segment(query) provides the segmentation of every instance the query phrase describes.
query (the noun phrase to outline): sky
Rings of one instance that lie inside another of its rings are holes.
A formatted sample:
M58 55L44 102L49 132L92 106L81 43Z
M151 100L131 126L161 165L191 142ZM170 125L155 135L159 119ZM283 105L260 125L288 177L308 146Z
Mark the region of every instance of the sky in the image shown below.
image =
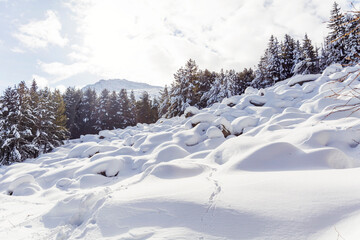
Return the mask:
M101 79L124 79L161 86L170 85L173 80L173 74L190 59L194 59L200 68L218 71L222 68L240 71L244 68L255 68L272 34L281 41L285 33L301 40L306 32L315 45L320 46L327 33L326 22L329 18L333 2L321 0L100 0L0 0L0 91L21 81L29 83L35 78L40 87L47 87L63 90L69 86L81 87L95 82ZM337 0L343 11L352 10L350 0ZM360 1L352 1L356 8Z

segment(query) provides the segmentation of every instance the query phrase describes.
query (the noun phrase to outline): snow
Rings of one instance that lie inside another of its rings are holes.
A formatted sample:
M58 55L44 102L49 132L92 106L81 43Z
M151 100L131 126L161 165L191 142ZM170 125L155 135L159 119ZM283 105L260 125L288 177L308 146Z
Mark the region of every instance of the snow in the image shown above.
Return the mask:
M339 65L332 65L320 75L301 75L278 83L272 87L259 90L248 88L244 95L228 98L205 109L188 108L185 115L168 119L161 119L153 125L141 124L123 129L101 131L98 135L87 135L71 141L49 153L27 161L0 167L0 239L265 239L338 239L339 234L345 239L359 239L360 232L357 226L360 219L360 158L359 112L350 113L346 111L333 112L334 108L349 102L349 83L355 88L360 87L358 77L360 66L343 68ZM336 99L330 96L335 92L343 93ZM350 103L359 103L359 99L351 99Z
M136 82L131 81L124 79L115 79L103 80L103 79L93 84L90 84L82 88L82 92L89 88L93 89L97 92L98 96L100 94L102 90L107 89L110 91L113 91L120 92L121 89L126 89L128 92L128 96L130 96L130 91L133 90L136 99L139 99L144 91L148 92L149 96L151 96L151 98L158 97L159 95L159 91L163 89L163 87L150 85L146 83Z

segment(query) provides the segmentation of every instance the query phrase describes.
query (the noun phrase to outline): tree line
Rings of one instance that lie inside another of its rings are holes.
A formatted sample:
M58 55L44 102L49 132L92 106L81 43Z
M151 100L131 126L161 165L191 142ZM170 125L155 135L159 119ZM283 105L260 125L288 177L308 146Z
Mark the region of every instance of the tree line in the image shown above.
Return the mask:
M67 139L68 135L68 131L66 127L65 105L61 93L57 90L51 91L47 88L39 89L34 80L30 88L23 82L12 88L10 87L6 89L3 95L0 99L0 164L9 164L13 162L20 162L28 158L35 158L41 153L46 153L63 144L63 140Z
M120 128L124 128L128 126L133 126L139 123L152 123L158 120L158 103L156 98L152 100L146 91L142 93L139 100L136 100L133 90L128 97L127 89L123 89L118 93L114 91L111 92L107 89L102 90L101 94L98 97L95 90L88 88L84 92L69 86L63 96L66 108L67 123L66 125L70 133L70 138L78 138L82 135L89 134L94 134L102 130L110 130Z
M42 153L46 153L63 144L64 140L71 138L78 138L82 135L89 134L95 134L101 130L123 128L136 125L138 123L154 123L158 118L158 103L156 98L151 100L147 92L144 92L137 101L132 90L129 98L126 89L123 89L118 93L104 89L98 97L95 90L88 89L83 92L70 86L63 95L57 90L51 91L49 88L39 89L35 80L33 80L31 87L27 87L25 81L15 86L7 88L4 93L0 98L0 165L7 164L14 162L21 162L28 158L36 158Z
M256 70L246 69L240 72L235 72L235 70L222 70L218 73L207 70L200 70L194 60L190 60L174 74L174 80L169 89L165 87L161 94L159 101L159 112L161 116L169 117L178 116L184 113L185 109L189 106L195 106L199 108L210 107L214 102L219 102L224 98L243 93L247 87L262 88L271 86L278 82L298 74L317 74L333 63L339 63L345 65L350 65L358 63L360 52L360 14L357 12L352 12L342 13L338 4L334 2L327 28L330 30L321 47L315 47L306 33L302 40L296 40L287 33L281 43L273 34L270 38L266 49L257 66Z

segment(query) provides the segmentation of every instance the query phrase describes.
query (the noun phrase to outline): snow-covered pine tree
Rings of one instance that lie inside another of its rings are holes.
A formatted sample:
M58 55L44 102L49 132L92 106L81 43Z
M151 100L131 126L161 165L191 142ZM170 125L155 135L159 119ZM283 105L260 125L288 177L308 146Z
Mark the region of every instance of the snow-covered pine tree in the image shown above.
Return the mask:
M123 121L123 114L120 110L120 106L118 96L116 92L114 91L113 90L109 96L109 100L107 106L106 113L107 111L107 118L105 119L106 125L106 129L115 129L120 128L121 124Z
M67 128L70 132L71 138L79 138L80 136L80 125L82 121L82 119L80 119L79 113L79 109L82 97L82 93L81 90L75 89L74 87L70 87L68 88L67 88L63 98L66 108L67 124Z
M203 95L203 99L207 99L207 106L210 106L215 103L220 101L224 98L223 96L224 92L222 91L223 85L222 87L223 81L224 77L225 79L225 74L222 68L220 72L221 73L216 74L215 79L212 84L210 90Z
M55 127L54 120L55 122L54 110L55 112L54 106L52 103L53 99L52 98L52 94L48 88L45 88L39 91L39 99L37 107L35 111L37 115L36 123L37 127L36 135L33 141L34 145L38 146L39 150L39 153L45 153L51 151L55 147L51 141L54 136Z
M155 96L154 98L151 102L151 123L155 123L159 118L159 102L157 98Z
M329 65L327 65L328 63L329 53L327 49L326 50L323 44L320 49L320 54L318 58L319 58L319 70L322 71Z
M52 129L52 134L51 141L53 146L56 147L62 145L64 140L68 139L70 133L66 128L66 126L67 118L65 113L66 109L65 104L63 100L63 98L59 90L55 90L53 94L52 95L52 103L51 103L53 108L54 122Z
M255 72L255 76L256 76L253 80L251 84L251 86L258 89L263 88L267 86L270 86L270 82L266 78L268 74L267 73L267 68L266 70L267 62L266 53L261 57L256 70Z
M294 74L314 74L319 72L319 60L317 55L317 51L312 44L310 39L308 37L306 33L303 40L302 50L302 54L301 59L304 59L296 65L294 70Z
M216 73L214 72L215 71L211 72L207 69L203 70L205 71L200 70L199 73L199 84L197 93L199 97L197 98L201 100L195 105L195 106L201 109L202 108L208 107L208 103L207 103L209 99L206 97L208 97L206 94L211 88L214 82L216 77Z
M165 85L164 89L160 91L159 106L158 115L159 113L158 117L163 117L167 112L170 105L170 98L167 86Z
M4 95L0 99L1 105L0 113L1 111L0 132L1 134L0 139L2 139L0 149L0 164L9 164L13 162L21 162L27 158L34 157L36 150L35 146L30 141L32 137L32 133L30 129L27 129L27 121L29 116L25 116L27 113L29 105L27 93L28 94L25 84L21 84L19 88L7 88L4 93ZM25 124L21 124L23 120Z
M356 13L352 14L345 14L344 18L345 20L345 35L343 36L344 46L344 54L345 56L343 61L341 61L345 64L355 64L359 62L360 54L360 13Z
M4 95L0 98L1 106L0 110L1 114L1 134L0 138L2 142L0 149L0 164L9 164L13 162L20 162L23 158L18 148L19 146L18 142L21 137L18 127L17 123L19 120L19 96L16 90L10 87L5 90Z
M24 81L19 83L16 89L18 93L19 97L20 105L20 116L21 116L19 124L19 129L21 134L24 141L22 142L23 146L26 150L25 158L28 158L36 156L38 150L37 146L33 145L32 142L35 135L34 127L36 123L37 116L33 113L35 112L32 103L30 91L26 85Z
M80 133L81 135L90 134L94 134L97 132L95 128L96 120L96 113L97 95L95 90L90 88L87 88L83 94L82 99L79 104L78 114L79 116L79 123Z
M171 88L170 93L170 105L169 110L167 114L167 117L179 116L184 112L186 108L197 103L201 99L197 99L198 96L197 91L199 84L199 74L198 67L195 62L195 61L190 59L186 64L185 67L181 67L174 75L174 81Z
M247 87L251 86L252 81L255 79L255 75L254 71L250 68L249 69L245 68L244 70L238 73L237 74L236 82L235 83L236 89L237 87L235 95L238 95L243 94Z
M308 37L306 33L304 37L303 43L302 50L303 48L304 59L308 61L307 65L308 73L312 74L317 73L319 72L318 65L318 49L313 46L311 41Z
M99 98L96 110L97 119L96 124L96 129L100 131L101 130L108 129L109 126L108 125L107 118L108 120L108 114L107 110L109 109L109 96L110 98L109 91L106 89L104 89L101 93Z
M280 79L283 80L291 77L292 75L292 70L295 64L295 41L290 35L286 34L284 38L284 42L281 45L281 62Z
M339 5L334 1L333 7L330 14L330 19L328 25L330 31L326 39L327 48L329 56L327 65L334 63L344 63L345 55L345 40L344 36L346 32L345 25L346 27L346 20L344 14L341 13L341 9Z
M131 114L129 118L130 118L129 122L130 121L129 125L131 126L135 126L137 123L136 119L137 119L136 102L134 91L132 90L130 94L130 112Z
M280 56L280 48L278 40L272 35L270 38L268 46L267 57L267 64L266 68L268 75L267 77L272 81L271 85L280 80L281 61Z
M132 125L132 118L133 113L131 111L130 101L127 94L127 90L125 89L121 89L121 92L120 90L118 98L119 100L119 115L121 115L120 128L125 128L128 126Z
M223 89L224 95L223 93L224 98L228 98L232 96L236 95L237 89L236 83L237 81L237 74L235 70L231 69L232 70L226 70L225 75L223 82Z
M292 70L292 75L295 75L296 73L296 69L299 63L304 60L303 57L304 53L303 55L303 50L301 44L299 40L298 39L295 43L294 54L294 64Z
M256 88L264 88L272 85L276 82L280 80L281 59L280 58L280 48L278 40L272 35L269 40L268 46L263 57L261 57L256 73L256 77L251 85Z
M148 93L145 91L141 94L140 101L139 99L136 103L136 109L137 115L136 113L137 118L137 120L136 118L137 123L152 123L152 119L151 118L152 115L151 110L151 101L150 101Z

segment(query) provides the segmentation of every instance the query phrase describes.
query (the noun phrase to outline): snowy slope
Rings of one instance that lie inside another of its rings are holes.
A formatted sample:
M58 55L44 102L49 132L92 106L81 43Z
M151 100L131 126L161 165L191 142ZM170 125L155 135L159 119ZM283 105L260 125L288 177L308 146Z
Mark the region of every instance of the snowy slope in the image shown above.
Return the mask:
M128 90L128 94L130 97L130 91L133 90L135 95L136 99L140 99L139 98L144 91L148 92L152 99L153 98L159 95L159 91L163 89L163 87L150 85L146 83L143 83L130 81L123 79L112 79L108 80L100 80L94 84L90 84L82 88L83 92L84 91L89 88L93 89L99 94L100 94L102 90L107 89L110 91L114 91L118 92L122 89L124 89Z
M360 145L360 113L339 112L328 115L334 107L347 103L349 97L344 96L337 99L328 96L340 91L345 94L350 90L346 85L352 82L352 87L360 87L359 78L360 66L344 69L334 64L321 75L297 76L264 90L247 89L245 95L232 97L207 109L199 110L191 107L188 111L196 115L188 118L182 117L159 120L156 124L131 127L124 130L103 131L98 135L87 135L72 141L50 153L22 163L0 168L0 239L278 239L340 239L340 235L346 239L360 239L360 200Z

